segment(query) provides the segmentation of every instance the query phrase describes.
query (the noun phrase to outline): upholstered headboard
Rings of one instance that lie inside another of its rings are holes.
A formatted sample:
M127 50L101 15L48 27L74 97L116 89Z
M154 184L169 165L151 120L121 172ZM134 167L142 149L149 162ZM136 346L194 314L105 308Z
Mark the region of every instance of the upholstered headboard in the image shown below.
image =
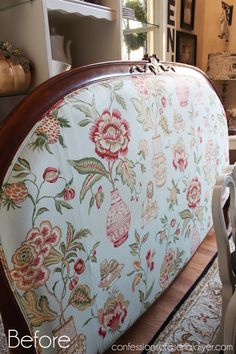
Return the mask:
M38 87L14 110L0 130L0 164L1 198L0 221L1 278L0 309L7 328L21 330L21 336L29 332L43 353L91 353L104 352L150 305L168 286L190 258L204 238L212 224L211 209L211 196L216 177L228 163L227 127L224 110L218 97L205 75L192 67L178 64L173 65L152 61L143 69L144 63L117 62L88 66L58 75ZM60 342L56 341L53 346L53 338L63 337Z

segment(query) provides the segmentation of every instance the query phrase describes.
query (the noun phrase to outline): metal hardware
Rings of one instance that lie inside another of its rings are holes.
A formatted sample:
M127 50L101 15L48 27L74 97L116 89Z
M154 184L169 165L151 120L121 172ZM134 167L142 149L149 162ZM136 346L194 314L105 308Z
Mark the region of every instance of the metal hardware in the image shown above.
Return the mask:
M143 60L145 60L149 61L142 66L134 65L130 67L130 73L134 73L136 71L140 73L147 73L145 72L150 71L155 75L156 75L160 72L166 72L171 71L175 72L175 68L174 67L169 65L167 66L165 66L162 62L161 64L160 58L155 55L157 54L154 54L150 56L146 55L144 56Z

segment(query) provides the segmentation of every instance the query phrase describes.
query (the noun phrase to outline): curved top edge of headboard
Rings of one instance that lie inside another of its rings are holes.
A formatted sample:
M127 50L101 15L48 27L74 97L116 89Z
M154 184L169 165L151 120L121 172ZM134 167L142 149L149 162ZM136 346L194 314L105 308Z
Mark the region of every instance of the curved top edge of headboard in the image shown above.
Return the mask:
M14 108L4 120L0 128L0 185L1 185L8 168L18 148L26 136L41 117L59 100L73 91L83 87L94 82L118 76L124 76L131 75L129 69L133 66L144 66L148 60L138 61L123 61L110 61L87 65L70 70L57 75L47 80L38 86ZM196 67L180 63L166 62L160 62L163 66L182 67L190 68L197 71L204 76L214 91L215 89L211 82L205 73ZM137 73L137 75L142 75L142 73ZM11 138L9 142L9 135Z

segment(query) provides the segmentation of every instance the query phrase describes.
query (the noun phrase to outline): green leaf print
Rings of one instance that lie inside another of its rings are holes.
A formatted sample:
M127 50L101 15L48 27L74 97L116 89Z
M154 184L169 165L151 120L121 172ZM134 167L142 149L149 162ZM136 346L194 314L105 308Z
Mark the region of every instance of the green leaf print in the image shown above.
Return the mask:
M45 212L49 211L49 209L45 207L40 208L37 212L36 217L36 218L40 215L44 213Z
M83 113L84 113L85 117L92 117L92 113L91 109L86 105L81 103L79 104L74 105L75 108L79 110Z
M190 210L188 209L186 209L184 210L179 213L180 217L184 220L185 219L190 219L192 218L192 214Z
M74 167L77 172L81 174L98 174L102 176L107 176L108 174L103 164L98 159L91 157L89 158L85 158L78 160L68 160L69 164L73 167Z
M127 110L126 102L125 101L124 97L123 97L120 95L116 93L114 93L115 98L116 100L121 106L124 110Z
M18 161L21 165L25 167L25 169L29 170L30 172L31 168L30 170L30 165L28 161L24 159L19 157L18 160Z
M95 296L93 297L91 297L91 292L89 286L85 284L85 285L80 284L74 288L71 294L69 299L69 303L74 307L78 309L79 311L83 311L87 309L88 307L92 306L95 300Z
M96 174L89 174L84 181L80 192L80 203L82 202L88 190L90 190L93 185L102 178L102 175Z
M133 192L136 181L135 179L136 175L134 170L134 166L135 166L134 162L129 160L126 157L124 160L120 161L116 169L116 173L121 176L122 183L125 185L126 183L130 188Z
M91 121L93 120L86 118L88 119L83 119L83 120L79 122L79 126L84 127L93 122Z
M150 129L154 129L154 125L151 119L150 114L150 109L144 106L140 100L136 98L132 98L131 100L133 103L136 110L139 114L137 118L137 121L143 124L143 127L145 131L148 131Z

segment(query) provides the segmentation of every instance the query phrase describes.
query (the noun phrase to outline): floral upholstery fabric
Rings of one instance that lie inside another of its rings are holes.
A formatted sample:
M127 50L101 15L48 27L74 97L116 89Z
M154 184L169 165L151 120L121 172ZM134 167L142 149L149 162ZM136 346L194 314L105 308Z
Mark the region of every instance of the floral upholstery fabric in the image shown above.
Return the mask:
M113 343L149 306L168 286L194 253L212 225L211 208L212 191L217 175L221 174L228 163L228 143L225 113L217 96L203 75L192 68L177 68L175 73L127 75L91 84L66 96L46 113L40 122L35 126L18 151L5 179L1 195L0 224L1 255L13 291L32 332L38 330L41 336L45 334L51 336L68 335L71 340L69 349L56 348L43 349L42 353L101 353Z

